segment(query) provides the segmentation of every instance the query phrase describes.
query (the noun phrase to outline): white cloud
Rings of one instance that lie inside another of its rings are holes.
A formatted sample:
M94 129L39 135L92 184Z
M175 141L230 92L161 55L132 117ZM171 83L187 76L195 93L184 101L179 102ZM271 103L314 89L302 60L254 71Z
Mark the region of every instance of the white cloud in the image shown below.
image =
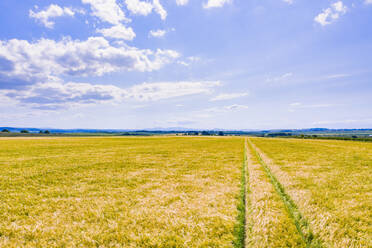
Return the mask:
M153 0L153 2L152 3L138 0L125 0L126 6L127 4L127 9L133 14L138 15L142 15L146 16L150 14L153 10L160 15L161 20L165 20L167 16L167 12L161 4L159 0Z
M290 106L293 107L301 106L302 104L298 102L294 102L296 103L291 103Z
M29 107L47 109L55 109L63 107L61 106L67 107L72 105L91 104L105 102L116 102L121 100L124 92L118 87L111 85L93 85L85 83L72 83L51 82L47 83L37 83L23 90L6 90L0 91L0 93L9 96L18 101L18 103Z
M226 106L225 105L225 109L230 110L237 110L250 108L246 105L232 104L234 105Z
M293 5L294 0L282 0L285 2L291 5L292 3Z
M163 37L165 36L166 32L166 30L162 30L158 29L160 30L152 30L149 32L149 36L158 38Z
M152 12L153 6L150 2L146 2L137 0L125 0L126 6L127 4L127 9L132 13L138 15L142 15L146 16Z
M348 10L346 6L344 5L342 1L339 1L334 3L328 8L323 10L323 12L322 12L314 18L315 22L317 22L323 26L328 25L332 23L336 20L342 15L344 15L347 11Z
M306 108L322 108L335 106L337 105L331 104L311 104L307 105L297 102L295 103L291 103L290 105L291 107Z
M212 93L212 89L222 84L218 81L212 81L190 82L171 82L149 83L145 83L131 87L127 92L127 96L136 100L145 101L153 100L158 100L189 95L200 94L207 94Z
M334 79L348 77L352 75L349 74L331 74L333 75L329 75L324 78L330 79Z
M104 37L90 37L85 41L73 40L69 38L65 38L59 41L44 39L31 43L25 40L20 40L14 39L7 41L0 41L0 61L2 65L0 68L0 77L15 78L21 78L28 81L35 80L44 80L53 77L58 77L63 75L78 76L99 76L106 73L118 71L149 71L158 70L166 64L170 63L179 57L178 52L171 50L143 50L125 45L117 46L112 46Z
M238 98L246 96L250 95L249 94L245 92L241 93L234 93L220 94L216 96L209 100L212 101L216 101L229 100Z
M332 104L304 104L299 102L296 102L289 104L290 108L289 110L290 112L294 112L297 109L311 109L324 108L328 108L337 106L341 106L342 105Z
M189 66L194 63L200 62L203 60L199 57L195 56L191 56L189 57L188 57L184 60L180 60L176 62L179 64L185 66Z
M323 12L317 15L314 20L319 23L323 26L330 24L331 24L331 21L327 19L329 19L330 18L331 20L335 18L332 18L332 9L330 8L326 8L328 9L323 10ZM338 18L337 16L336 20Z
M211 8L222 7L226 4L228 4L232 3L232 0L208 0L208 2L207 3L203 3L203 8Z
M153 0L153 7L155 11L155 12L159 14L162 20L165 20L167 16L167 12L166 11L160 3L160 1L158 0Z
M176 0L176 4L179 6L183 6L188 4L189 0Z
M276 82L284 80L289 78L293 76L293 73L289 72L287 73L286 73L282 75L275 77L271 77L266 79L266 82Z
M365 0L365 4L372 4L372 0Z
M49 19L52 18L64 16L74 16L75 12L71 9L66 7L61 7L57 5L53 4L51 4L48 8L39 12L35 12L32 10L29 11L29 17L34 18L41 22L45 27L49 28L53 28L55 23Z
M123 21L127 21L125 22L131 21L127 18L126 18L124 13L120 7L117 3L116 0L82 0L82 3L91 5L92 14L97 17L102 21L110 23L116 25Z
M120 24L118 25L116 25L110 28L104 29L97 29L98 34L99 33L101 33L106 37L127 40L132 40L134 39L136 35L131 27L125 27L124 25Z
M335 124L343 124L360 123L365 123L372 124L372 118L364 118L362 119L352 119L334 120L318 121L311 123L314 125L318 125Z
M58 82L38 83L21 90L0 90L0 97L13 99L20 104L35 108L54 109L64 107L88 104L106 103L115 104L130 100L139 102L150 101L155 101L177 97L199 94L208 94L212 92L214 88L221 84L217 81L203 81L199 82L169 82L147 83L138 84L128 88L122 88L112 85L95 85L87 83L78 83L72 82L66 83Z
M220 107L216 107L210 108L204 110L205 112L222 113L236 111L244 110L250 108L246 105L233 104L233 105L224 106Z

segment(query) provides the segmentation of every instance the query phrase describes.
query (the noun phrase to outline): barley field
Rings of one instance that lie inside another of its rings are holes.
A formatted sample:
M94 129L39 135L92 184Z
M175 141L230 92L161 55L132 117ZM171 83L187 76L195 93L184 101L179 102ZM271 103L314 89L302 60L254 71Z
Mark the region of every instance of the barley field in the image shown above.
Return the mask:
M237 208L244 148L244 140L239 138L155 138L18 138L0 139L0 247L231 247L234 239L234 232L237 221Z
M241 247L372 247L372 143L348 141L229 137L70 137L44 138L0 138L0 247Z
M308 227L312 229L312 235L318 237L324 247L372 247L372 143L365 142L320 140L286 139L274 139L252 138L251 140L267 165L285 189L286 192L296 205L299 211L307 222Z
M261 165L251 146L247 146L247 154L248 188L250 189L247 195L248 201L249 203L247 207L248 208L247 223L246 247L306 247L306 244L296 229L296 227L279 195L275 191L275 189L265 171Z

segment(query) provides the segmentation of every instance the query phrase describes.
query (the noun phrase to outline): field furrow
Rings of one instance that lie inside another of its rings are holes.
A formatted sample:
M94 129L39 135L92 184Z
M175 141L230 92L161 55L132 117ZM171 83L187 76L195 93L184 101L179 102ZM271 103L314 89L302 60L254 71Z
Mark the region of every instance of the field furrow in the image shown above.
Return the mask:
M359 142L281 139L271 139L251 138L263 161L284 188L286 192L297 206L299 210L308 221L316 238L319 237L325 247L372 247L372 227L371 223L372 197L372 183L371 178L372 170L372 144Z
M285 205L276 191L268 176L266 171L260 163L259 158L250 143L246 146L247 152L247 169L249 177L248 184L250 190L248 195L249 199L249 208L247 218L247 232L246 247L306 247L306 244L297 230L295 225L288 212Z
M247 234L246 230L246 226L247 198L247 176L246 169L247 171L246 161L247 157L246 156L246 151L244 148L244 156L242 166L241 182L240 189L240 193L238 205L238 211L237 222L235 228L235 239L233 243L234 248L244 248L245 246L246 234Z

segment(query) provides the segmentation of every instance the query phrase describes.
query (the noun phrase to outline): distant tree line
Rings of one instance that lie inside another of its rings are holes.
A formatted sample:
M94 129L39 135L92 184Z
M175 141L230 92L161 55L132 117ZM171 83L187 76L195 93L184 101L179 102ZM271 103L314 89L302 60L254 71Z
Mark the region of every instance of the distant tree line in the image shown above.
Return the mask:
M39 134L50 134L50 131L48 130L41 130L40 129ZM24 129L20 131L20 133L25 134L27 134L31 132L25 129ZM5 133L10 133L12 132L8 129L4 129L0 132Z
M198 131L188 131L190 132L185 132L184 135L193 136L225 136L225 133L222 131L200 131L202 132Z
M262 137L276 137L289 138L308 139L316 139L335 140L344 140L357 141L372 142L372 137L359 137L355 135L349 136L329 136L309 135L305 135L303 134L295 135L288 133L269 133L271 134L266 134Z

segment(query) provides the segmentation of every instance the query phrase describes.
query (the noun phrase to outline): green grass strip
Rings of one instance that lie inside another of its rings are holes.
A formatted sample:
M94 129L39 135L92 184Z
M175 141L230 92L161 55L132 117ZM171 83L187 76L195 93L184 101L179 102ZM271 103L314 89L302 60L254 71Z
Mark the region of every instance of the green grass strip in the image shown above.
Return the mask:
M249 139L249 147L253 150L255 155L266 172L267 176L269 177L272 184L284 203L289 214L293 220L297 230L304 241L307 247L315 248L323 247L321 242L319 238L314 236L308 222L299 210L297 206L291 198L286 192L283 186L277 179L271 171L269 167L262 158L261 156L253 146Z
M245 149L244 153L245 165L245 204L246 205L245 212L245 240L245 246L247 246L248 242L252 240L253 223L252 216L252 211L251 196L252 192L249 184L250 176L248 168L249 164L247 158L248 160L247 153L247 138L245 141Z
M237 222L234 229L234 234L235 238L233 242L233 247L236 248L244 248L245 246L245 242L246 232L245 228L246 222L246 149L244 149L244 157L242 167L241 183L241 187L239 197L239 202L237 207L238 211Z

